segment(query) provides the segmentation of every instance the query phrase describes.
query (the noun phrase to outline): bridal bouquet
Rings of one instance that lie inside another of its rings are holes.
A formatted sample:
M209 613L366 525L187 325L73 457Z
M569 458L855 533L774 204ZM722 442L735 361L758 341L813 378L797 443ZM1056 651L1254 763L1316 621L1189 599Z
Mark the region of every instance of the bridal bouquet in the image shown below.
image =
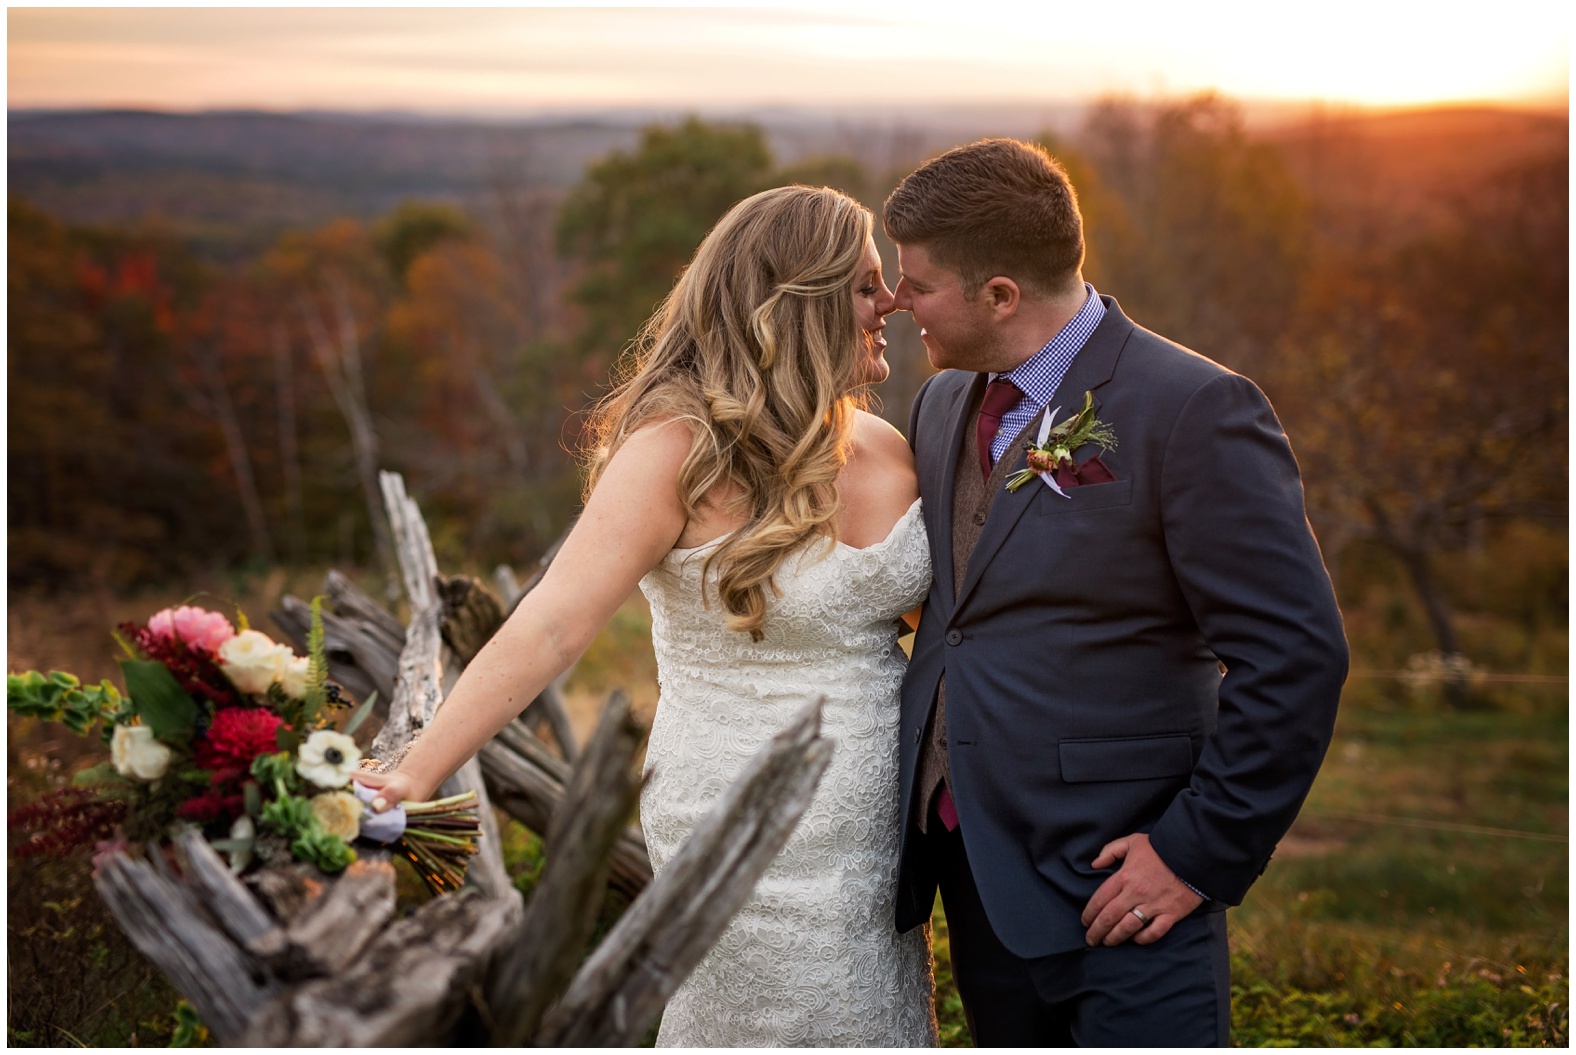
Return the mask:
M124 694L108 681L91 686L62 671L7 675L7 705L13 713L55 721L84 736L100 726L112 760L77 775L74 786L50 802L19 811L21 821L40 829L31 844L40 849L61 848L86 837L108 835L100 850L155 844L181 825L198 825L215 848L228 854L233 871L302 860L329 874L340 871L356 858L356 840L396 845L435 893L459 886L480 832L473 793L374 814L366 804L372 793L352 784L362 757L352 735L370 712L375 695L363 703L341 732L330 727L334 713L350 706L337 686L326 680L319 602L315 602L307 658L240 622L239 630L222 614L187 606L160 611L144 624L123 623L115 636L123 648Z

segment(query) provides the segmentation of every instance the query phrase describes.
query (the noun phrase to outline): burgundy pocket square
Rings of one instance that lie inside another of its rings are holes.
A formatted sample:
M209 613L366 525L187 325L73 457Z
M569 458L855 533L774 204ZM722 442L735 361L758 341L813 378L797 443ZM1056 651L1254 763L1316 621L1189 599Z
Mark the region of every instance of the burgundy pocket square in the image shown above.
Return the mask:
M1075 466L1059 466L1053 475L1057 483L1064 491L1078 486L1117 482L1117 478L1103 462L1098 454Z

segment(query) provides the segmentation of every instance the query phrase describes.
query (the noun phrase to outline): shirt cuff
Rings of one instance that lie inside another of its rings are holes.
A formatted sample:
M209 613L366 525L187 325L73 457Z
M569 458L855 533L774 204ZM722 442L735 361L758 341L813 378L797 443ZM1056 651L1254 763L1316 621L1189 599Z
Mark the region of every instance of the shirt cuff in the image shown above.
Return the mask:
M1181 876L1177 876L1177 879L1192 892L1205 901L1213 900L1209 896Z

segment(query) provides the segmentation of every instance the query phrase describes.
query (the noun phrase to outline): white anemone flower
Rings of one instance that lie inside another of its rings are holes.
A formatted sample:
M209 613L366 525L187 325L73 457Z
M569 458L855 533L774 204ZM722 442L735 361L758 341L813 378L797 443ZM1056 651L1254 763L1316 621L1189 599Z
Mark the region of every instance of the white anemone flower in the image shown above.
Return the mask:
M320 787L329 788L342 787L349 783L361 757L355 742L350 736L331 730L320 730L311 734L300 747L296 769L303 778Z
M172 755L171 748L155 739L152 729L142 725L122 725L115 728L112 740L112 760L115 770L122 775L146 781L153 781L164 775L168 768Z

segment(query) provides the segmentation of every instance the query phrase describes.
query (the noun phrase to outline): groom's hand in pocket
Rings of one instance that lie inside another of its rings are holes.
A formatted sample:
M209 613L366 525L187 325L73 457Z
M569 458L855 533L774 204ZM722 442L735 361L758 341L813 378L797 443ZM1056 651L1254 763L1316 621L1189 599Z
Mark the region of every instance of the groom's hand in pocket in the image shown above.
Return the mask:
M1172 926L1199 906L1203 899L1180 880L1152 848L1146 834L1138 833L1117 839L1107 844L1092 863L1093 868L1106 868L1121 860L1121 865L1096 891L1082 912L1081 923L1087 927L1086 944L1113 946L1131 939L1137 944L1150 944L1162 938ZM1136 908L1146 918L1147 923L1132 911Z

